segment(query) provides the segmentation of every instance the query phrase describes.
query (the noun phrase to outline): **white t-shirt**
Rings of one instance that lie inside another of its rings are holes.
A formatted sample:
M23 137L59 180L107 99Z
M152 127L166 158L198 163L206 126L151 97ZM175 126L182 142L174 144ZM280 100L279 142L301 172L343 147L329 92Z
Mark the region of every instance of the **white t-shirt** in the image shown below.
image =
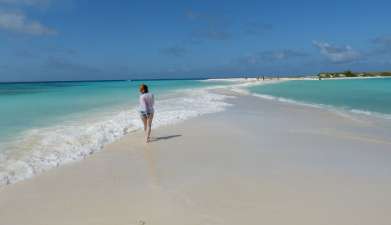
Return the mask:
M149 113L153 113L154 111L154 95L150 93L143 93L145 94L141 94L139 98L139 110L142 112Z

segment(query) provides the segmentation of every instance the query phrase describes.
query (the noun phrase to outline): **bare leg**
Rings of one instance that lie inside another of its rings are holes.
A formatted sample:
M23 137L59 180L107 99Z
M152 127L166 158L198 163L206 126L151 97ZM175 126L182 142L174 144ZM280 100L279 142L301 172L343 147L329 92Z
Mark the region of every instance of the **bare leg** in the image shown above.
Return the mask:
M149 115L146 119L147 120L146 127L147 127L146 132L146 142L149 142L150 138L151 130L152 123L154 114L153 113Z
M141 119L143 123L144 127L144 130L146 133L147 129L147 117L141 116Z

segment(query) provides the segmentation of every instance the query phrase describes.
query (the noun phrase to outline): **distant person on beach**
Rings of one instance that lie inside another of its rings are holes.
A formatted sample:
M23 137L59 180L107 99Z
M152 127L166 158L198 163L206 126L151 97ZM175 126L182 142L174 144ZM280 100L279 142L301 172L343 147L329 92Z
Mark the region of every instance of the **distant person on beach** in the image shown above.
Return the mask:
M150 140L151 129L153 117L154 115L154 95L151 93L149 93L148 86L144 84L141 84L139 90L141 94L139 98L139 108L140 116L144 126L145 136L145 141L148 143Z

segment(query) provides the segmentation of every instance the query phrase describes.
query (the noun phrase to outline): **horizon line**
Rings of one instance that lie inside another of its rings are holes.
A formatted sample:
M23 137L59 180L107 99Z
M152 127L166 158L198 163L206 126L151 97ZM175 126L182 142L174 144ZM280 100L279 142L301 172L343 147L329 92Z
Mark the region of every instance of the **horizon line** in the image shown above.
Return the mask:
M219 79L240 78L254 78L259 77L254 75L250 75L248 76L225 76L217 77L219 76L209 77L200 77L178 78L157 78L143 79L139 78L135 79L116 79L88 80L52 80L46 81L42 80L34 81L0 81L0 84L13 84L34 83L56 83L77 82L110 82L131 81L149 81L180 80L200 80L215 79ZM261 78L262 76L269 77L291 77L298 76L296 77L312 76L310 75L284 75L286 76L280 75L260 75Z

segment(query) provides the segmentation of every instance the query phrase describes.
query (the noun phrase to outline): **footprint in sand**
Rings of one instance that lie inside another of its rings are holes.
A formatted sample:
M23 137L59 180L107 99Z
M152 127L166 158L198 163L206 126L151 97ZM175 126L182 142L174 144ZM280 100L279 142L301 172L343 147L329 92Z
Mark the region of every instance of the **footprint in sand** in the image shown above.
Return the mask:
M139 225L145 225L147 223L145 221L141 220L140 220L136 223Z

